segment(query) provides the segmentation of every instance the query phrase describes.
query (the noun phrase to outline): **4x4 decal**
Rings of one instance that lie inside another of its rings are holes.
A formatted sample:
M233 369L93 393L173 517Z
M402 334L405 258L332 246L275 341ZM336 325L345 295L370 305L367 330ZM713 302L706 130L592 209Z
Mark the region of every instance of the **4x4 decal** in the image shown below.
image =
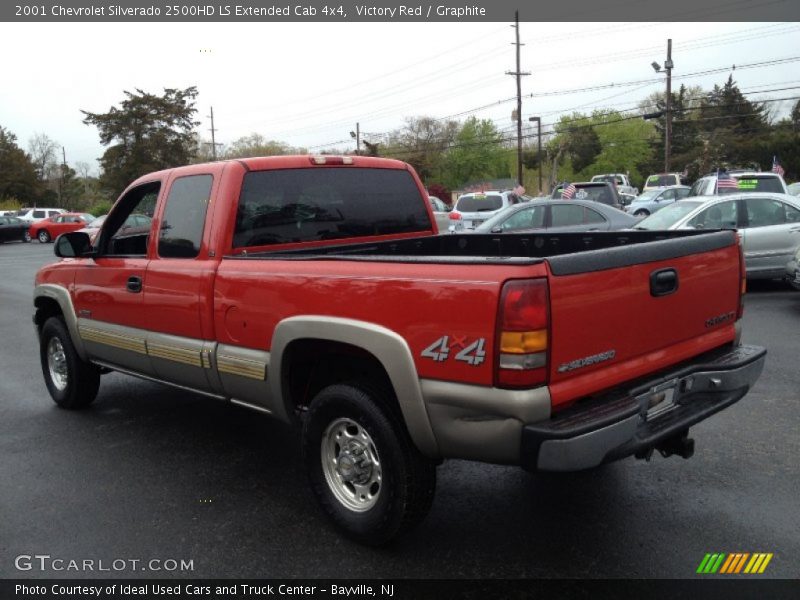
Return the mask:
M439 338L421 352L421 356L425 358L429 358L437 362L445 362L450 356L452 351L460 349L455 356L455 360L465 362L473 366L477 366L481 364L485 361L485 338L480 338L468 343L468 336L450 336L446 335Z

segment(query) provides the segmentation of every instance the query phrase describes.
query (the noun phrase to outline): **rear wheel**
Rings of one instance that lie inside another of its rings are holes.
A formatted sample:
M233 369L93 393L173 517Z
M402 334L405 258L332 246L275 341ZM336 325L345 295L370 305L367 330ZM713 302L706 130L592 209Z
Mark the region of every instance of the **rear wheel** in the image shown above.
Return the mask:
M40 230L37 235L37 237L40 243L47 243L49 242L51 238L49 233L45 230Z
M645 210L639 210L635 212L634 211L634 216L641 217L645 217L649 216L649 212Z
M382 544L417 525L429 511L435 490L435 464L420 453L413 444L400 418L390 407L390 393L366 384L356 383L332 385L322 390L311 403L303 427L303 453L311 486L324 512L349 536L363 543L374 545Z
M30 234L29 231L25 230L22 239L22 241L26 243L31 242L32 239Z
M40 356L42 369L46 385L51 396L58 406L69 409L75 409L87 406L96 398L100 381L100 370L95 366L81 359L74 346L62 317L51 317L45 322L40 335Z

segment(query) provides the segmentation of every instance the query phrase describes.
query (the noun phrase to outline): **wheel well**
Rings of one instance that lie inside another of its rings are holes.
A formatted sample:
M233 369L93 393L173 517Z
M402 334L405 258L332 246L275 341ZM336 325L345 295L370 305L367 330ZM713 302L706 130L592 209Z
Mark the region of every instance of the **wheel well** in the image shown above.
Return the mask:
M358 380L388 391L386 397L390 398L390 409L401 415L399 404L394 394L390 378L384 367L376 357L362 348L345 343L315 339L301 339L290 343L285 350L282 362L281 374L284 401L289 415L296 418L305 411L315 396L324 388L332 384Z
M44 324L50 317L63 315L60 305L54 299L45 297L39 297L34 300L36 311L33 320L40 332Z

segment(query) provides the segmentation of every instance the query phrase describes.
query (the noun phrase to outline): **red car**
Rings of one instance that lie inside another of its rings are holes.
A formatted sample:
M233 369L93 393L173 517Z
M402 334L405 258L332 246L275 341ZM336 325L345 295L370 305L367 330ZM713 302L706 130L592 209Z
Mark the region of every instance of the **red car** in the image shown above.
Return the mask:
M86 213L64 213L41 220L35 223L30 226L29 231L31 238L36 238L42 243L47 243L52 241L62 233L74 231L84 228L89 223L95 219L93 215Z

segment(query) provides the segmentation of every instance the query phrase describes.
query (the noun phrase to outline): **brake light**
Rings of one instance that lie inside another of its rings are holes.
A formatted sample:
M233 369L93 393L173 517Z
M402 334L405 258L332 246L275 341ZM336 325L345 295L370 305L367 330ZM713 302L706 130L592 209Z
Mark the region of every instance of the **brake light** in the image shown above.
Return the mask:
M497 387L512 388L533 387L547 383L549 335L549 304L547 279L514 280L506 282L501 291L495 363L495 381Z
M311 163L317 165L353 165L354 163L352 156L309 156Z
M462 215L456 211L452 211L448 214L448 218L451 220L460 220L462 219Z
M743 318L744 304L744 299L746 292L746 287L747 283L746 276L746 267L743 246L742 232L737 232L737 243L739 251L740 275L739 298L737 313L737 320Z

